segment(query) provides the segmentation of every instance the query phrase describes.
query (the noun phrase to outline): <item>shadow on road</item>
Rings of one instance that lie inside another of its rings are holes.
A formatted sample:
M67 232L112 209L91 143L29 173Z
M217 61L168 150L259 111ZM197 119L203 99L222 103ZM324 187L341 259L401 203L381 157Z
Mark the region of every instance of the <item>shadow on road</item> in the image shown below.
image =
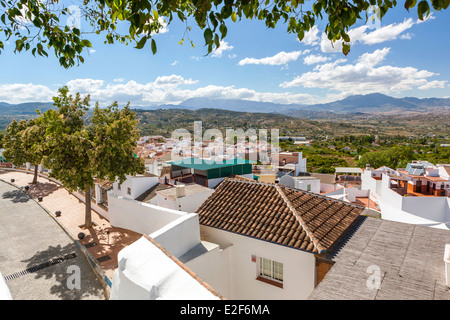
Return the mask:
M15 190L11 191L8 191L3 193L2 198L5 199L11 199L12 202L17 203L22 203L27 202L31 199L30 198L27 194L20 190Z
M99 299L105 299L103 290L98 280L89 266L85 257L74 244L68 244L64 246L58 245L54 246L50 246L45 250L36 252L32 257L21 261L27 263L27 268L31 268L42 265L50 261L61 261L52 265L33 272L32 274L36 279L43 278L47 279L56 283L50 288L50 292L55 299L68 300ZM72 257L75 252L76 257Z

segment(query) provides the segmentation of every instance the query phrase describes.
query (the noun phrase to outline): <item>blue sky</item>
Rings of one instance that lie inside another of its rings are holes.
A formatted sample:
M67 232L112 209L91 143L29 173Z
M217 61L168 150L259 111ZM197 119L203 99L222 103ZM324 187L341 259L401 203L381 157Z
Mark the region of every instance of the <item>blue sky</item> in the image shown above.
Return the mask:
M37 101L50 101L61 85L68 85L71 91L91 95L93 100L105 105L117 100L121 105L131 101L131 106L152 106L164 104L177 104L192 97L223 98L232 98L281 103L311 104L334 101L353 94L364 94L379 92L398 97L450 97L450 65L448 61L450 49L450 10L432 13L430 18L423 22L418 21L416 9L408 13L401 5L388 13L378 25L365 25L361 22L350 31L353 44L349 55L344 57L337 44L334 49L327 40L323 39L323 32L326 22L322 20L300 43L295 35L286 33L286 25L281 24L275 29L267 29L263 22L251 21L229 22L227 36L219 49L208 56L203 40L202 31L193 23L189 37L196 45L192 49L188 40L184 45L177 44L183 36L185 25L175 20L155 37L158 48L157 54L153 56L149 45L140 50L135 49L130 45L105 45L101 36L90 36L93 48L85 54L85 63L67 70L61 67L52 53L46 58L34 57L29 53L14 54L11 45L6 44L6 51L0 57L0 101L14 103Z

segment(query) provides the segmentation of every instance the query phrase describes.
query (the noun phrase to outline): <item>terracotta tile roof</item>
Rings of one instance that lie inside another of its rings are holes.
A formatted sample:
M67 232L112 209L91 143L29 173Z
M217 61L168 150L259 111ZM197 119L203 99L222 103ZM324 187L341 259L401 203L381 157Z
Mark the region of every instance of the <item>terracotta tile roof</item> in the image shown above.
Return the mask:
M258 182L232 178L226 178L210 197L196 210L201 225L217 228L274 243L314 253L321 253L327 250L363 211L364 207L356 206L345 202L293 188L275 184Z

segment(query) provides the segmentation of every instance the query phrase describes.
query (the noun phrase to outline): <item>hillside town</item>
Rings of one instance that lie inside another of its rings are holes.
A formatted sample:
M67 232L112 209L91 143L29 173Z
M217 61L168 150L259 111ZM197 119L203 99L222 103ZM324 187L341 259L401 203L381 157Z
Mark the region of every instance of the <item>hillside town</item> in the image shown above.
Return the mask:
M144 160L145 171L122 182L97 180L90 196L94 226L86 229L77 227L83 223L76 214L52 198L65 187L50 177L52 172L39 164L39 184L28 186L35 167L28 163L16 168L5 159L0 176L1 181L28 195L43 207L73 238L89 259L107 299L269 300L396 299L450 299L450 165L413 161L404 168L374 167L336 167L334 175L307 172L307 159L299 152L282 152L279 147L247 141L229 144L215 138L199 143L156 136L143 136L137 141L133 156ZM81 191L65 194L81 204L85 201L85 195ZM12 279L3 286L14 296L17 292Z

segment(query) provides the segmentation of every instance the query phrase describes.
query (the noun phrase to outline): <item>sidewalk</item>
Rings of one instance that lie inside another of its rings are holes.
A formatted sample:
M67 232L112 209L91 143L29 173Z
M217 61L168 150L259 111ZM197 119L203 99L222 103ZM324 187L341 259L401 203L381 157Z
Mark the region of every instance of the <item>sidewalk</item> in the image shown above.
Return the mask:
M85 238L80 241L98 262L108 276L112 279L114 271L118 266L117 254L122 249L142 237L141 234L125 229L113 227L108 223L110 222L91 209L92 219L94 226L88 229L79 228L84 224L85 208L85 204L69 193L66 189L55 183L42 177L38 177L38 183L34 185L30 184L33 178L32 172L26 173L24 172L0 170L0 179L10 182L14 179L13 184L23 188L28 184L30 188L28 191L36 200L39 195L43 197L41 205L47 209L71 234L76 240L81 232L85 234ZM61 211L61 216L55 217L55 211Z

